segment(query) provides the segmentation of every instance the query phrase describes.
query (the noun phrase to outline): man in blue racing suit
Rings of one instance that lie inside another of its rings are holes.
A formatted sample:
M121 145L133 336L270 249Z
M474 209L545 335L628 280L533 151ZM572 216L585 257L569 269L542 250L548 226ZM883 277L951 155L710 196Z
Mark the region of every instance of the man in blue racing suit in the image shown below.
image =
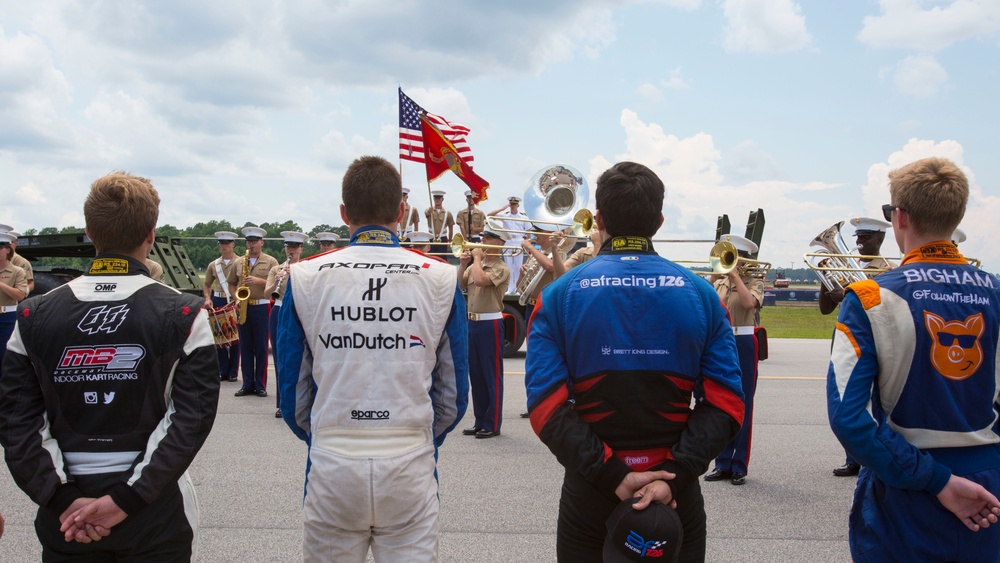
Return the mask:
M904 256L900 266L875 278L850 285L841 307L832 348L827 387L829 418L834 432L849 454L862 464L850 517L849 537L854 561L1000 561L1000 527L995 526L1000 510L1000 432L998 428L1000 377L997 361L997 342L1000 335L1000 298L994 277L970 265L949 239L965 213L969 183L956 165L946 159L926 158L890 172L890 203L882 207L886 219L891 221L897 243Z
M683 525L682 561L704 561L707 519L698 478L737 432L745 414L733 328L713 286L688 270L655 254L650 239L662 223L663 182L641 163L621 162L603 173L596 188L596 223L604 242L595 258L569 271L543 291L530 318L526 367L527 398L532 428L565 468L557 530L557 555L560 562L601 562L608 518L622 499L642 497L632 508L642 510L653 501L674 505Z

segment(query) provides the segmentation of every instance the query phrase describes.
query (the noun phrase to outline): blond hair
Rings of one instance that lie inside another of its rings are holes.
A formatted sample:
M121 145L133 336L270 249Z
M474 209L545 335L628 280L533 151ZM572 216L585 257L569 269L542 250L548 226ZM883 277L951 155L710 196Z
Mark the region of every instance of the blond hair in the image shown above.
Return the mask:
M968 181L963 172L951 161L943 158L931 157L908 164L889 173L891 201L909 215L915 232L922 236L938 236L945 240L950 240L952 234L964 216L969 194Z
M99 253L113 252L128 253L142 245L151 230L155 228L158 217L159 195L148 179L136 176L120 171L116 171L94 181L84 204L84 213L87 232Z

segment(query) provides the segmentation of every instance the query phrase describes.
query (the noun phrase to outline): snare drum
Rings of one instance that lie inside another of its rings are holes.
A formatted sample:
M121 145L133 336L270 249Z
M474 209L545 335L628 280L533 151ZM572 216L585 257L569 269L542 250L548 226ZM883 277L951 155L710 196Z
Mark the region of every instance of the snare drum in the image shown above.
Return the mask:
M220 348L228 347L238 343L239 339L237 327L237 316L236 312L237 306L236 302L231 302L224 306L208 310L210 324L216 346Z

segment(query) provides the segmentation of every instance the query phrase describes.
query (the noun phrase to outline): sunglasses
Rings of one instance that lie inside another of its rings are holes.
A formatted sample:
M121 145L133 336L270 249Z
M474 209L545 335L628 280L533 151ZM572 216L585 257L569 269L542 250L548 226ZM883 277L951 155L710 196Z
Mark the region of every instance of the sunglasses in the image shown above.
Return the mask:
M958 335L942 332L938 332L937 335L939 341L943 346L950 347L957 343L962 348L967 349L971 349L975 344L977 337L973 335Z
M260 237L250 236L252 237L246 237L246 242L257 242L262 240L262 238Z
M284 246L290 248L297 248L302 247L302 243L294 242L286 242L285 241Z
M882 207L883 216L885 220L891 222L891 215L894 210L898 210L906 212L907 210L896 205L888 204L883 204Z

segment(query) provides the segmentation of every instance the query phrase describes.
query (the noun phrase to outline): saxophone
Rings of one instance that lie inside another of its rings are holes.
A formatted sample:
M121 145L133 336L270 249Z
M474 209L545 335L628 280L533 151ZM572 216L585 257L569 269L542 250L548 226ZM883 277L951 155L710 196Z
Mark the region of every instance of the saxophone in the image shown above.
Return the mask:
M249 252L246 252L243 257L243 262L241 284L237 289L235 294L237 306L237 322L241 325L245 324L247 317L247 310L249 299L251 292L247 279L249 275L250 271Z

